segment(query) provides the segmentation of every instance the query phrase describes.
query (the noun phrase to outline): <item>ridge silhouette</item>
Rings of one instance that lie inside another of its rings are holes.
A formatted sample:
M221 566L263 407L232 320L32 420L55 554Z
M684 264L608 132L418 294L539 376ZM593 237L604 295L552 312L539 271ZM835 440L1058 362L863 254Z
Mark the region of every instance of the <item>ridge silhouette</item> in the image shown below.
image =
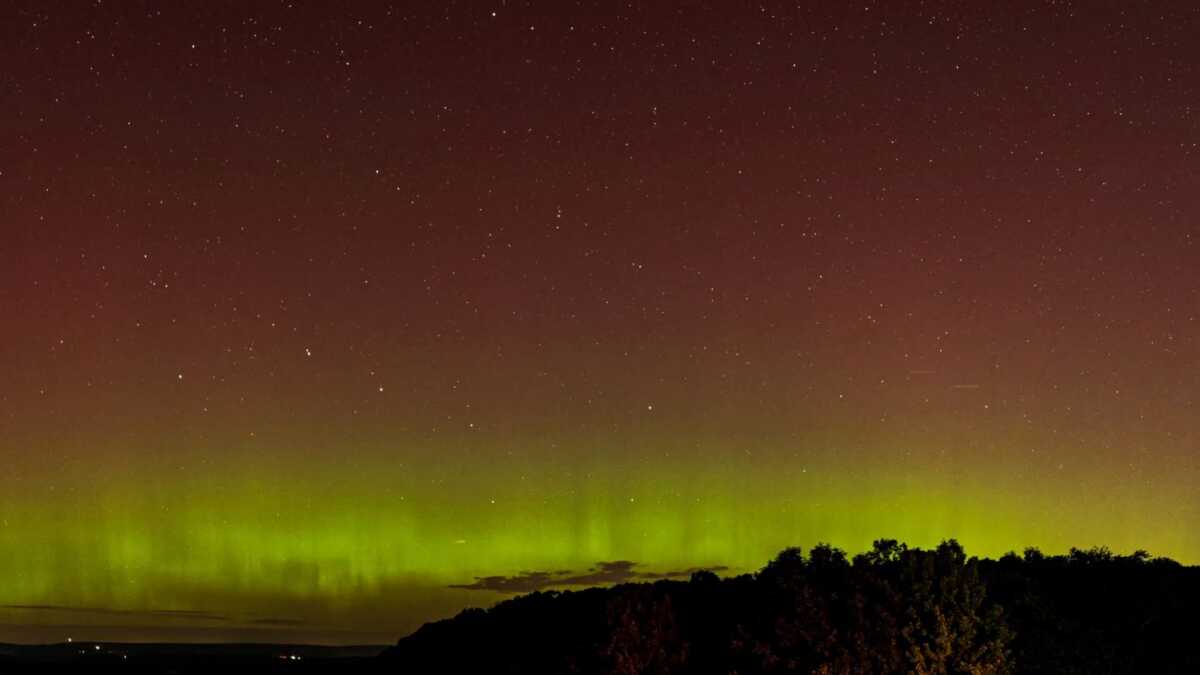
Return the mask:
M592 673L628 675L800 673L839 674L864 673L1200 673L1200 650L1195 649L1200 570L1139 551L1122 557L1105 548L1073 549L1066 555L1046 555L1033 548L995 560L972 558L952 539L928 551L893 540L881 539L869 551L850 557L835 547L820 543L806 554L799 548L786 548L757 573L723 578L710 571L695 571L687 581L664 580L574 591L538 591L500 602L490 609L468 609L451 619L428 623L381 654L385 672Z

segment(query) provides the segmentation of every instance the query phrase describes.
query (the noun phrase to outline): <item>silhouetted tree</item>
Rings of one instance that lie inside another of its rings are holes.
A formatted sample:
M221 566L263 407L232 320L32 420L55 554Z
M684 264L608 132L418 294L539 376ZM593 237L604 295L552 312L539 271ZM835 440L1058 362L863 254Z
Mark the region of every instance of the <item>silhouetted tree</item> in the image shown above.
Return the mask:
M836 547L819 543L806 554L799 548L784 549L756 574L722 578L710 572L695 572L688 581L662 581L572 592L538 592L501 602L489 610L466 610L453 619L428 624L390 649L379 662L401 672L445 672L619 674L626 675L815 673L825 675L880 673L947 674L1200 673L1200 651L1191 648L1198 626L1195 607L1200 606L1200 570L1140 551L1122 557L1105 548L1073 549L1066 555L1047 555L1032 547L993 561L970 558L955 540L946 540L933 550L913 549L895 540L881 539L851 560Z
M608 665L606 671L615 675L667 675L681 671L687 662L688 648L679 628L669 593L660 591L661 586L635 585L624 588L609 600L607 609L608 619L608 639L600 653Z

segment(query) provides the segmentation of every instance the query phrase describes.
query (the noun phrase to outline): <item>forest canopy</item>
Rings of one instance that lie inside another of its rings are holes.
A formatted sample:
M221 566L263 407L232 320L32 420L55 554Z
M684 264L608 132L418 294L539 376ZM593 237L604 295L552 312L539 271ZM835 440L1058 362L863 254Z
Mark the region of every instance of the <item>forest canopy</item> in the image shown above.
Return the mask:
M1200 672L1200 655L1189 647L1197 626L1194 613L1200 594L1200 570L1140 551L1120 556L1104 548L1072 549L1067 555L1047 555L1033 548L993 560L970 557L954 539L927 551L882 538L870 550L851 557L831 545L785 549L756 573L722 578L712 571L695 571L687 581L664 580L574 591L539 591L504 601L489 609L468 609L451 619L428 624L383 654L399 666L494 672L619 673L1015 673Z

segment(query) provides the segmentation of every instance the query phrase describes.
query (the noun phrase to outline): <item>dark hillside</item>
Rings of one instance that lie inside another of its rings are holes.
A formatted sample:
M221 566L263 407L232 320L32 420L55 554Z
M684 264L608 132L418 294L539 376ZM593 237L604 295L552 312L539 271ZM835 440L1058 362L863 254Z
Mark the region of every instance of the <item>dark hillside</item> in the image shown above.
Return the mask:
M1200 570L1143 554L1116 556L1104 549L1074 550L1067 556L1045 556L1031 549L1022 556L1010 554L996 561L971 558L952 540L932 550L913 549L892 540L880 540L871 551L849 558L840 550L821 544L804 555L799 549L786 549L757 574L722 579L709 572L695 573L689 581L663 581L573 592L539 592L504 601L489 610L469 609L454 618L425 625L380 656L388 672L594 673L643 674L688 673L1191 673L1200 672L1200 652L1194 649L1200 593Z

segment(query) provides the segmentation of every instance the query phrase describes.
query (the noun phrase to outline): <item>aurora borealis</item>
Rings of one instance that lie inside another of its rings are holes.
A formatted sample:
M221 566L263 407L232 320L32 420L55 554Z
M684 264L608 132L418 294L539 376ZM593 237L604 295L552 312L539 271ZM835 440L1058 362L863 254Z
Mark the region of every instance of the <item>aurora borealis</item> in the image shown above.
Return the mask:
M974 555L1099 545L1200 562L1200 478L1196 405L1200 390L1200 84L1197 10L1186 2L1127 7L1018 2L999 10L959 3L768 3L735 9L700 3L495 3L8 3L0 13L0 317L0 640L159 639L389 642L420 623L504 596L450 586L537 570L584 572L606 561L632 561L649 574L711 565L752 572L783 547L827 541L855 552L884 536L927 547L954 536Z

